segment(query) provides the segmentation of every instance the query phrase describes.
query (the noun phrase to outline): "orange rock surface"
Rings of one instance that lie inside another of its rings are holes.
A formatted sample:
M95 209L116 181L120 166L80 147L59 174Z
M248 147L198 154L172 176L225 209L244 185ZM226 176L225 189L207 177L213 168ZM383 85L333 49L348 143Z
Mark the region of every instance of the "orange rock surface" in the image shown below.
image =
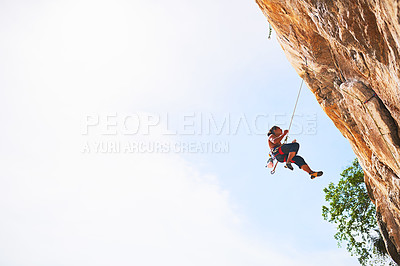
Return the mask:
M365 180L370 197L376 206L378 222L388 250L393 260L400 264L400 125L400 0L358 0L354 1L342 0L255 0L276 32L278 40L292 65L310 88L323 109L343 135L348 139L364 170Z

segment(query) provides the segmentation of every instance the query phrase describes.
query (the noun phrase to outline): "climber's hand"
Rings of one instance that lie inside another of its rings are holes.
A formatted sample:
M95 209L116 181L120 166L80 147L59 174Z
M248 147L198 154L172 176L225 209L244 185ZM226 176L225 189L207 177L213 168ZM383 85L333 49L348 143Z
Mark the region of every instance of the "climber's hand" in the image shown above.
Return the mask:
M296 143L297 141L295 138L292 142L292 143Z
M287 135L289 131L288 130L284 130L284 135Z

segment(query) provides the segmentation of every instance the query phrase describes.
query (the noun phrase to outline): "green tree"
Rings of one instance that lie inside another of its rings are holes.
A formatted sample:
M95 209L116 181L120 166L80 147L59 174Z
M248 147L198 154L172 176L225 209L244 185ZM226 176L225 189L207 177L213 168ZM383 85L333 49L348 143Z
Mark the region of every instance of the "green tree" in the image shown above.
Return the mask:
M339 248L344 240L347 244L347 249L352 255L357 257L361 265L382 265L390 261L377 225L375 207L369 197L367 191L364 181L364 173L356 158L352 164L341 173L341 178L337 185L330 183L328 187L324 189L326 201L329 203L329 207L323 206L322 211L323 218L328 221L337 225L337 231L334 237L338 242Z

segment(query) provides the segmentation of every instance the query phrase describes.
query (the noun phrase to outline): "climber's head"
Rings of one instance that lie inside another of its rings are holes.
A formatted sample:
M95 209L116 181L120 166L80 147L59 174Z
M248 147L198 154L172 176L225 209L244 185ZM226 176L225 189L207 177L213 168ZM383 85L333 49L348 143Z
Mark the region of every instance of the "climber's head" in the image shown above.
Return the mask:
M281 127L280 129L278 126L273 126L269 131L267 134L267 136L274 135L281 135L282 133Z

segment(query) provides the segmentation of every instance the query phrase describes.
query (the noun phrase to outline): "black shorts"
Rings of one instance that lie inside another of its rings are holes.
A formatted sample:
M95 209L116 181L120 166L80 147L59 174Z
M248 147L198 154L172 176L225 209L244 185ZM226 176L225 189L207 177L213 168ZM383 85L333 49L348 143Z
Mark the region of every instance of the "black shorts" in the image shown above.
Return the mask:
M303 158L301 156L297 155L300 145L299 144L295 142L296 143L285 144L273 150L273 154L278 161L281 162L286 162L289 153L291 152L295 152L296 154L292 159L291 162L296 164L300 169L302 166L307 164Z

